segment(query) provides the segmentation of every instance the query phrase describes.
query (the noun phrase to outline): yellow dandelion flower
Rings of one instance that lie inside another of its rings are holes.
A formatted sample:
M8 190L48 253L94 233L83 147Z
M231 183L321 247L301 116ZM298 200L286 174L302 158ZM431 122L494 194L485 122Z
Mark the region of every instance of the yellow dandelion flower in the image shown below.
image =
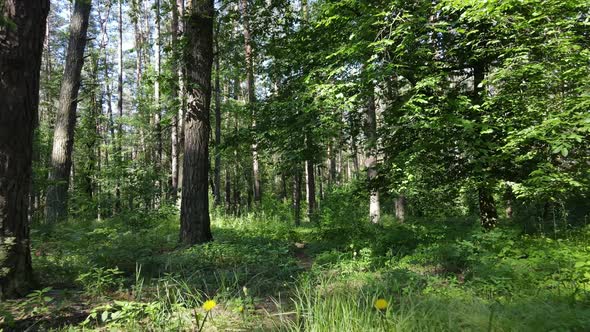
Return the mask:
M213 300L206 300L203 305L203 309L208 312L209 311L210 311L216 306L216 302Z
M374 303L374 307L379 310L383 310L387 309L388 305L388 303L385 299L379 298Z

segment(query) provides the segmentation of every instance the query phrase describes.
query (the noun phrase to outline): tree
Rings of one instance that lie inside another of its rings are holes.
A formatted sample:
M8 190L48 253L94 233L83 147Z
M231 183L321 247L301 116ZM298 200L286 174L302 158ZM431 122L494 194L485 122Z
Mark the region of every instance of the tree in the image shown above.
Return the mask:
M220 75L220 60L219 37L219 33L221 22L218 22L214 40L215 46L215 146L214 155L215 159L214 178L214 198L216 206L220 205L221 201L221 151L220 147L221 143L221 126L222 122L221 113L221 98Z
M172 98L177 101L179 106L172 117L171 140L171 177L170 182L171 200L175 203L177 202L179 173L180 143L180 136L182 131L183 101L183 97L181 89L182 85L182 67L180 61L178 42L178 38L180 34L180 19L182 19L182 14L183 0L178 0L180 3L176 0L172 0L170 4L172 12L171 32L172 42L172 46L174 50L174 68L173 77L178 85L178 88L172 88Z
M378 173L377 170L377 128L376 105L374 88L370 85L368 95L369 93L368 102L365 111L365 121L366 149L367 153L365 161L365 165L367 169L367 179L369 183L369 191L370 195L369 200L369 218L372 223L379 223L381 214L380 209L379 192L376 181Z
M240 8L243 21L243 28L245 56L246 70L246 74L247 104L252 115L252 127L253 131L256 131L257 124L255 110L256 95L255 90L255 83L253 63L253 48L252 46L248 2L247 0L240 0ZM255 137L251 147L252 151L253 188L254 200L256 202L260 202L261 198L261 182L260 177L258 143Z
M161 111L161 104L160 97L161 93L160 89L161 63L161 34L160 11L160 0L156 0L154 5L155 11L155 26L156 30L155 41L155 70L154 93L155 114L154 115L155 132L156 142L156 149L154 165L156 175L159 176L162 166L163 145L162 140ZM156 206L159 206L161 191L162 193L162 183L158 179L156 182L156 187L158 191L156 195Z
M33 132L38 110L41 60L47 15L49 10L49 0L6 0L0 8L0 105L0 299L24 295L32 284L32 272L29 239L29 227L27 221L28 197L30 185L33 142Z
M119 118L117 134L115 145L116 149L115 154L115 163L117 167L121 167L122 155L122 140L123 128L122 124L123 108L123 12L122 7L123 0L118 0L118 73L118 83L117 87L118 97L117 106ZM120 179L117 179L116 188L115 187L116 194L115 211L121 211L121 184Z
M78 95L81 82L81 73L84 62L84 52L87 40L87 33L91 8L91 0L76 0L70 24L70 33L64 73L62 80L59 103L59 107L57 111L54 133L53 148L51 159L52 169L49 175L50 184L47 190L46 221L52 223L67 218L67 208L69 180L72 163L72 151L74 143L74 132L76 121L76 111L78 103Z
M184 58L187 69L187 89L188 107L185 119L185 135L182 195L181 204L181 216L180 239L181 243L188 245L206 242L212 240L210 225L208 190L210 117L211 87L211 77L213 58L213 38L214 0L195 0L187 6L186 36L187 42Z

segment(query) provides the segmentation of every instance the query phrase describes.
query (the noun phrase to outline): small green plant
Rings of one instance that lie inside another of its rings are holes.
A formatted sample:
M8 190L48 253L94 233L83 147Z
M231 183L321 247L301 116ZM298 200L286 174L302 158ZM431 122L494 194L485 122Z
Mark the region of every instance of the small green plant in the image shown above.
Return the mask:
M12 312L2 305L0 305L0 325L3 326L10 327L14 327L15 322L15 318ZM1 332L3 330L1 329L0 329Z
M47 287L40 290L36 290L27 295L26 298L19 306L26 312L31 315L48 315L51 311L49 305L54 299L47 294L53 289L51 287Z
M81 274L76 280L81 283L86 292L91 295L97 296L104 295L108 291L114 290L122 287L123 283L123 277L122 279L123 272L116 268L106 269L102 267L93 267L89 272Z
M148 302L148 303L129 301L114 301L113 304L109 304L97 307L92 310L90 314L82 324L82 326L87 326L92 322L107 325L112 327L119 326L126 326L133 325L142 320L147 319L151 321L157 321L158 316L162 309L162 304L158 302Z

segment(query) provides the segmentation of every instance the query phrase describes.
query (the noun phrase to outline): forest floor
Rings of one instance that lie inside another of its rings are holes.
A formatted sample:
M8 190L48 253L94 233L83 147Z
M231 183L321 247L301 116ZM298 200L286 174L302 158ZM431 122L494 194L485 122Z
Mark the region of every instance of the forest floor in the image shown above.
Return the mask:
M190 248L177 248L178 221L173 210L156 213L134 213L107 220L63 223L51 229L37 228L33 230L33 260L37 278L42 286L25 298L0 304L0 321L5 331L84 330L111 331L195 331L205 318L204 331L551 331L590 331L590 228L584 227L555 236L525 235L508 226L489 233L481 233L471 220L424 221L414 220L402 225L386 218L384 225L376 226L352 221L309 223L297 228L284 221L286 216L257 213L233 219L214 212L213 242ZM218 305L208 315L201 307L206 299L214 299ZM388 302L387 310L376 310L373 303L380 297Z

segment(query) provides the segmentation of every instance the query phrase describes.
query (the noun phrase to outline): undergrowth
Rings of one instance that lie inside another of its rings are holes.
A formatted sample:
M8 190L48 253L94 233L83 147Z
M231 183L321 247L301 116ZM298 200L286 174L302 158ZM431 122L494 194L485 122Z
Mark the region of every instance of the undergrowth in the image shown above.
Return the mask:
M23 300L1 303L0 310L3 327L7 330L25 329L33 324L40 328L60 330L130 330L174 331L211 330L341 331L585 331L590 329L590 228L586 226L573 227L564 232L547 235L523 233L514 222L506 221L494 232L483 233L468 216L455 219L412 219L403 224L386 215L381 225L371 225L355 212L353 192L342 192L326 200L317 221L293 228L286 204L277 203L261 212L246 213L239 217L227 216L222 210L212 213L214 242L187 248L177 247L178 221L175 208L162 208L158 213L137 211L102 221L80 221L58 224L51 228L36 227L33 232L33 264L41 287ZM208 299L218 304L208 312L202 306ZM374 302L380 298L387 303L386 309L377 309ZM300 263L303 258L312 261L312 268Z

